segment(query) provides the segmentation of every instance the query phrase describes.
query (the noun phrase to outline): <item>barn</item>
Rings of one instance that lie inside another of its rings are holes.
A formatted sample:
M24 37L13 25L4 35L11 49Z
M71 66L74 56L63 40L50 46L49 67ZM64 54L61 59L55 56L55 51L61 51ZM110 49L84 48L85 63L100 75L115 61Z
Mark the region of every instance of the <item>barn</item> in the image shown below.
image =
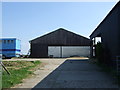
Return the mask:
M120 1L119 1L108 14L104 19L92 33L90 36L90 38L91 42L94 42L92 43L91 44L91 55L90 53L91 57L93 56L95 43L97 37L100 37L101 39L101 41L103 49L103 55L104 63L108 64L109 65L115 65L116 61L120 56Z
M54 31L39 37L34 39L30 41L30 48L31 46L30 53L30 57L35 58L39 58L54 57L67 57L80 56L89 57L90 55L90 39L87 38L80 35L74 33L70 31L66 30L62 28L60 28Z

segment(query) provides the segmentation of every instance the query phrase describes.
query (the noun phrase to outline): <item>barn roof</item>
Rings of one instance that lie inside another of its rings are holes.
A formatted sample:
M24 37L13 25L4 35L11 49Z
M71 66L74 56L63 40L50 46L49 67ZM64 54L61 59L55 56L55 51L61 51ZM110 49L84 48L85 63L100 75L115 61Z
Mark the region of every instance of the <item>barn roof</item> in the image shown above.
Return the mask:
M88 37L93 38L98 36L99 37L101 33L101 31L102 30L98 29L107 19L113 12L113 11L119 7L120 7L120 1L117 2L117 3L107 15L103 20L92 33L92 34Z
M60 28L54 31L39 37L34 39L29 42L31 43L42 44L53 45L51 46L55 45L53 46L62 45L68 45L66 46L73 45L73 46L76 45L74 46L80 45L78 46L83 45L87 46L85 45L89 46L90 44L90 40L89 39L85 37L74 33L70 31L66 30L62 28Z

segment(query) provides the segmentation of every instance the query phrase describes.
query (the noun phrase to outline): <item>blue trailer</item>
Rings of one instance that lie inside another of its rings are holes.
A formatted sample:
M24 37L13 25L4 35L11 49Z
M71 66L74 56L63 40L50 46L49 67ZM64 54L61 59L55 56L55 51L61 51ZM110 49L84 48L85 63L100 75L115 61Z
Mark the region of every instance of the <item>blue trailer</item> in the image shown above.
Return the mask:
M21 43L19 42L22 42L18 39L14 38L4 38L0 39L0 52L2 55L2 57L10 58L15 57L20 57L21 51Z

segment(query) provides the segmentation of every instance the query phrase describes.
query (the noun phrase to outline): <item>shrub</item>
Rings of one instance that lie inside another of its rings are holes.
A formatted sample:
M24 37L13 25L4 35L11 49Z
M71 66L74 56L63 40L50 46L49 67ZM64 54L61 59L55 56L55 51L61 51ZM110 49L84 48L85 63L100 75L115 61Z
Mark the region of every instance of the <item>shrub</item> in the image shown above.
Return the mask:
M95 50L96 56L96 57L99 63L103 63L104 62L103 55L104 52L103 51L102 43L100 42L98 42L95 48L96 52Z

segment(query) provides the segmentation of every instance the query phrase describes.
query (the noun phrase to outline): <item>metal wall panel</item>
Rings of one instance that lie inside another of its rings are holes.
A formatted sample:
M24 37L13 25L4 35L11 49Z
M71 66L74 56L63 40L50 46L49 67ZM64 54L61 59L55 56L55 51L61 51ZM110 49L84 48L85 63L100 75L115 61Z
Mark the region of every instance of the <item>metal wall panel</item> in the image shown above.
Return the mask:
M67 57L76 56L85 57L89 57L90 55L90 47L88 46L63 46L62 49L62 57Z
M31 50L30 53L31 51L30 56L31 57L35 58L48 57L48 46L46 45L35 44L31 44Z
M89 57L90 55L90 46L54 46L48 46L48 56L52 55L54 57L73 57L77 56L84 57ZM61 48L61 47L62 47L62 51ZM61 54L62 54L62 55L61 56Z
M48 54L49 58L52 54L53 57L61 57L60 52L61 54L60 50L60 46L48 46Z

